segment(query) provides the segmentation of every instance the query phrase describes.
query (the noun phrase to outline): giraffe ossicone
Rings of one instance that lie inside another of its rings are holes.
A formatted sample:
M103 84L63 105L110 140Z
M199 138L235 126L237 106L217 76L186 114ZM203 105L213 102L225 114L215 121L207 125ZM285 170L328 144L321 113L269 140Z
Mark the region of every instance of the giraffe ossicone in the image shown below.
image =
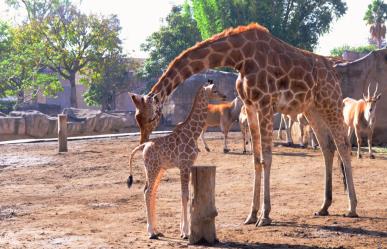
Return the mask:
M328 209L332 202L332 168L334 152L337 149L345 170L346 182L348 186L349 209L348 216L357 216L356 211L357 201L353 182L350 153L350 145L346 135L342 112L343 107L341 91L338 76L331 61L324 57L292 46L271 35L267 29L258 24L254 23L247 26L241 26L234 29L229 29L204 41L199 43L183 52L173 60L158 81L152 88L148 95L142 96L143 100L136 107L136 119L141 131L141 142L146 141L152 131L159 124L162 106L170 94L191 75L215 67L230 67L240 72L236 84L236 88L245 105L252 140L255 175L254 180L253 200L250 213L246 221L246 224L256 222L258 226L270 224L269 214L271 209L270 196L270 172L272 156L273 112L279 112L290 115L304 114L314 131L323 154L325 163L325 192L323 204L317 214L324 215L328 213ZM262 170L264 175L263 180L263 203L260 216L257 215L260 203L260 187Z

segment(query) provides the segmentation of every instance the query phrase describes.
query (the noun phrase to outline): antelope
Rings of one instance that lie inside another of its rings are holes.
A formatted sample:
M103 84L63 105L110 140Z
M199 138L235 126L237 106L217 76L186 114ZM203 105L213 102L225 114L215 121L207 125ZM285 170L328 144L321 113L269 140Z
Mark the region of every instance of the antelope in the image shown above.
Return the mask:
M228 133L234 121L238 121L239 116L241 108L243 104L240 98L236 97L233 101L219 104L208 104L208 114L204 128L202 133L200 137L207 152L211 151L210 150L205 140L204 135L208 127L215 127L219 126L224 136L224 150L223 148L224 153L228 153L230 151L227 145L227 139Z
M361 153L360 149L361 143L361 132L367 132L369 156L372 160L376 157L372 154L372 139L376 118L375 114L376 112L376 102L381 98L381 93L377 94L378 89L378 85L377 83L375 91L371 97L370 94L370 84L369 84L366 97L363 92L363 98L359 100L356 100L348 97L343 100L344 106L343 111L344 121L348 128L348 139L350 140L354 130L356 135L357 143L357 159L361 158Z
M304 148L306 147L304 143L304 136L305 130L308 134L308 139L309 139L308 143L313 149L317 149L317 143L315 135L308 122L304 115L301 113L294 118L293 118L289 115L287 115L281 114L280 127L279 125L278 134L278 139L282 138L281 137L282 125L283 122L285 124L286 138L288 147L293 145L293 141L291 135L291 130L294 123L294 122L298 122L300 125L301 138L300 139L300 145L303 149Z

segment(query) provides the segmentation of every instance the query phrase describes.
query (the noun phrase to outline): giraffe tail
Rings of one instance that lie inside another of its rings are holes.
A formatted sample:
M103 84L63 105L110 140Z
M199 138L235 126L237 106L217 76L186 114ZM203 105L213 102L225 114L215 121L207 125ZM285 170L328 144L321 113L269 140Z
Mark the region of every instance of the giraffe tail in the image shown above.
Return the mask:
M344 165L341 159L340 160L340 156L338 156L338 163L340 166L341 171L343 176L342 180L343 180L344 187L344 191L347 191L347 186L346 175Z
M136 152L143 149L144 148L146 143L142 143L144 144L141 144L133 149L130 155L129 162L129 172L130 172L129 176L127 180L127 185L129 189L131 187L133 183L132 168L132 161L134 156Z

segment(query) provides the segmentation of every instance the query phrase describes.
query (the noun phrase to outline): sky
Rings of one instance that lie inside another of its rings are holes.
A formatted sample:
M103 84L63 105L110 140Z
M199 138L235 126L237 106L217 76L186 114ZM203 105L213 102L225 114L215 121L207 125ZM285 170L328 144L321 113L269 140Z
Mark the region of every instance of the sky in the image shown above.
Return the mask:
M184 0L87 0L81 0L81 9L87 13L98 13L106 15L112 14L116 14L120 20L122 28L121 36L125 51L130 53L132 57L147 57L146 53L140 50L140 44L144 42L149 35L158 30L161 24L161 19L166 17L173 5L184 3ZM364 14L371 0L347 0L348 11L345 15L332 23L330 32L320 37L318 46L315 50L316 54L329 55L330 50L335 47L343 45L358 46L367 44L369 34L368 29L363 20ZM13 11L7 10L9 8L4 4L5 0L0 0L0 19L9 19L15 15ZM23 15L19 12L16 16L19 18Z

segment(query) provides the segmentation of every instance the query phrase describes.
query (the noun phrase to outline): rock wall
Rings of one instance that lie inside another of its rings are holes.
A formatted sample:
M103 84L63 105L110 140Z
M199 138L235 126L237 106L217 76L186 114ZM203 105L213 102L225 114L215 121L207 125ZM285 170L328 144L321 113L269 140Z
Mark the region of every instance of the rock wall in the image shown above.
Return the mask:
M126 112L116 113L103 113L99 111L83 109L68 108L64 109L63 113L68 115L68 135L71 136L86 135L110 133L125 132L133 131L135 128L134 114ZM40 112L36 111L15 111L8 114L10 116L0 117L0 141L12 139L32 138L57 137L57 117L51 117Z
M194 75L189 78L174 91L170 97L169 97L164 105L163 112L163 118L161 122L162 125L175 125L180 122L184 121L188 115L190 111L192 106L193 100L199 88L205 83L209 80L212 80L219 90L219 91L227 96L227 101L233 100L237 94L235 88L235 82L237 78L237 74L233 73L210 70L206 71L206 72Z

